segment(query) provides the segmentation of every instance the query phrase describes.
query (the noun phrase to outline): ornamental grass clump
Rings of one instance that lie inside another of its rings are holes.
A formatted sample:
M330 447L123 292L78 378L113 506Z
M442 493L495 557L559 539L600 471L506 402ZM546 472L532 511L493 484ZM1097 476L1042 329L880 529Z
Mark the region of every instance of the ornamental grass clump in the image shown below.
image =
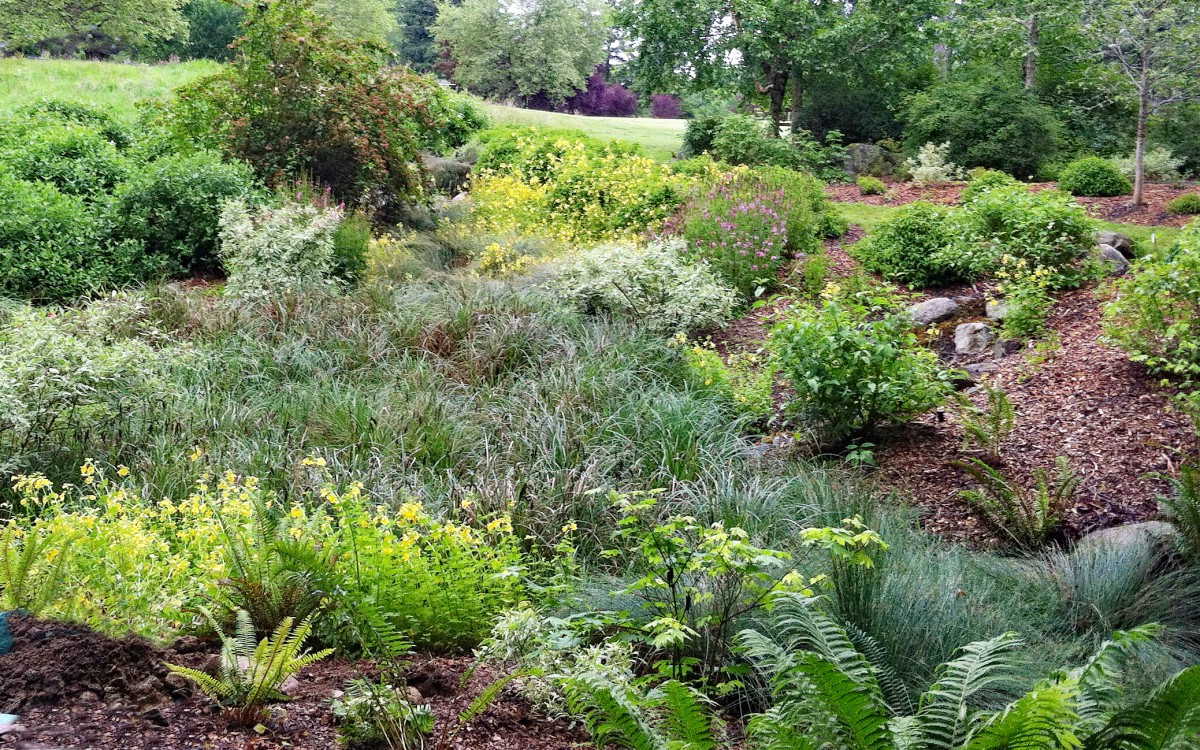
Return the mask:
M783 190L766 190L758 181L735 179L721 182L686 209L681 231L687 243L687 252L693 259L706 264L735 288L743 298L753 298L775 284L775 274L787 256L789 204Z

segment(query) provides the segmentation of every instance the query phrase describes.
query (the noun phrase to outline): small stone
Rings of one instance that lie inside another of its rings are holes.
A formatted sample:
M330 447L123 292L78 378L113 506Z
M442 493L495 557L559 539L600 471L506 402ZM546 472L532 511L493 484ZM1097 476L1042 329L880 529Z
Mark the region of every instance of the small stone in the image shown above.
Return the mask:
M908 308L908 314L917 324L923 326L949 319L955 316L960 310L960 305L948 298L941 297L914 304Z
M1094 241L1099 245L1107 245L1114 248L1126 258L1131 259L1135 257L1135 245L1132 239L1125 235L1119 233L1105 230L1107 231L1099 231L1094 234Z
M1111 275L1121 275L1128 271L1130 267L1129 261L1121 252L1111 245L1103 244L1098 247L1097 254L1098 258L1109 266Z
M164 679L165 684L170 688L171 695L174 697L185 697L189 695L193 692L191 681L181 675L172 673L167 675Z
M417 705L422 703L423 697L419 690L413 687L407 687L405 690L405 698L410 704Z
M293 675L286 678L279 688L282 693L286 695L293 696L299 691L301 684L299 680Z
M152 708L139 714L140 718L156 726L163 727L167 727L170 723L160 709L156 708Z
M205 650L207 646L204 641L194 636L182 636L175 639L172 643L170 649L178 654L188 654L200 652Z
M95 692L89 690L82 693L78 698L79 703L90 704L97 703L101 700L99 695Z
M988 300L986 304L985 311L986 316L991 320L1000 321L1006 317L1008 312L1007 304L1000 300Z
M954 337L956 353L964 355L971 355L983 353L995 340L995 335L987 324L977 322L961 324L956 328Z
M964 367L963 370L971 382L977 382L986 375L996 371L999 367L997 363L993 362L984 362L982 363L970 364Z

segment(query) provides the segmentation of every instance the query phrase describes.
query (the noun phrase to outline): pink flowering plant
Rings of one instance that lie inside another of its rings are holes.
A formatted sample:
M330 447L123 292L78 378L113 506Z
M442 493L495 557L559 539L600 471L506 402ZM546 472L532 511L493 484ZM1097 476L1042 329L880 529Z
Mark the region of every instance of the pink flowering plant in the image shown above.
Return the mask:
M686 242L688 255L694 260L705 263L734 287L746 298L752 298L774 284L776 272L787 256L789 202L783 191L768 189L758 181L738 178L720 182L686 208L682 217L681 230Z

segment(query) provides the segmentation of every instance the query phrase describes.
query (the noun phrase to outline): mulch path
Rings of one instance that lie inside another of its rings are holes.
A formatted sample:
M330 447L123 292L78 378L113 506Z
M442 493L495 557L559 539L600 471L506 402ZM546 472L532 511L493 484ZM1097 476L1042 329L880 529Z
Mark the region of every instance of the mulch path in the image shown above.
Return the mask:
M1168 482L1155 474L1175 475L1182 461L1200 456L1200 445L1190 419L1171 408L1171 393L1121 352L1101 344L1101 309L1109 293L1105 284L1061 293L1048 319L1049 337L998 359L987 381L1005 390L1014 406L1017 424L1001 450L1002 470L1026 487L1032 486L1031 472L1038 467L1052 469L1056 456L1066 456L1082 480L1067 521L1066 535L1074 538L1096 529L1149 519L1157 514L1157 497L1168 490ZM996 541L959 500L960 492L973 486L970 478L956 464L971 453L962 452L962 434L953 405L947 405L941 421L935 413L921 416L904 426L881 431L873 437L878 468L872 476L882 491L894 491L917 507L924 528L974 546L987 546ZM992 353L971 359L955 358L952 333L959 323L982 320L987 284L923 291L918 297L947 296L964 305L960 317L939 325L939 338L930 345L954 367L993 359ZM752 311L711 338L723 354L762 348L767 332L767 319L785 303L779 301ZM833 276L852 274L856 265L844 249L863 236L857 227L843 239L826 242ZM983 389L973 388L967 395L978 405L984 405Z
M1179 195L1200 191L1200 183L1192 182L1179 186L1161 183L1148 184L1145 189L1146 205L1140 206L1134 205L1129 196L1101 198L1079 197L1075 199L1095 218L1109 221L1147 226L1182 227L1195 220L1195 216L1167 214L1165 210L1166 204ZM919 187L907 182L885 180L889 191L883 196L862 196L855 184L834 184L826 187L826 194L833 200L839 202L853 202L884 206L902 206L919 200L944 205L958 205L963 183L951 183ZM1034 191L1056 188L1056 183L1032 183L1027 186Z
M0 734L0 750L54 750L61 748L105 750L279 750L283 748L325 750L336 748L336 728L330 709L331 698L351 678L375 673L372 664L333 660L322 661L300 672L292 701L273 705L261 730L231 727L218 707L167 675L163 662L198 666L212 658L213 646L193 638L183 638L164 650L136 637L113 639L80 626L13 616L14 648L0 658L0 705L19 715L25 730ZM586 735L560 721L552 721L532 713L527 703L507 689L471 723L455 733L457 715L500 673L485 668L477 670L464 686L461 681L473 661L468 657L411 657L404 672L409 685L418 690L438 718L428 745L432 750L566 750L586 741Z

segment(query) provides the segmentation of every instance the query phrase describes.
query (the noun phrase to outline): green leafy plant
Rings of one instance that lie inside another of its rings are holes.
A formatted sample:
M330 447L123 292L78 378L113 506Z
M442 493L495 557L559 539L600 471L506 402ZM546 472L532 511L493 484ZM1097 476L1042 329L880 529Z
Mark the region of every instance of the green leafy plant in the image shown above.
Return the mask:
M1200 194L1194 193L1190 193L1178 196L1167 203L1166 208L1167 213L1178 215L1191 215L1200 214Z
M857 178L856 183L861 195L865 196L878 195L884 195L887 191L887 187L883 181L877 178L869 176L862 176Z
M678 681L670 680L648 691L640 691L630 683L620 683L592 673L584 673L567 680L564 686L572 715L580 716L598 747L616 747L631 750L653 750L657 748L671 748L675 750L711 750L728 746L723 740L712 702L697 690Z
M220 217L220 258L229 275L226 293L238 297L260 297L317 286L327 282L333 268L334 237L343 217L342 209L327 204L289 203L277 208L266 208L253 211L241 200L233 200L226 205Z
M970 171L968 183L960 194L960 200L963 205L968 204L985 192L996 188L1013 186L1019 183L1008 174L997 170L978 168Z
M963 450L977 450L983 453L989 462L997 462L1000 458L1001 447L1007 436L1013 431L1015 424L1015 414L1012 403L1002 388L984 385L985 407L976 407L969 397L964 394L957 395L957 402L959 406L958 418L963 430Z
M308 617L294 628L292 618L285 618L269 638L256 642L254 628L248 613L238 612L234 635L226 635L211 615L206 613L210 623L219 632L222 642L222 651L217 676L196 669L168 664L168 670L192 681L209 697L225 706L231 721L239 725L253 725L262 718L265 706L268 702L287 699L280 689L285 680L309 665L330 655L333 649L311 652L302 648L313 627Z
M790 381L795 395L788 408L806 419L809 426L822 436L835 440L889 422L901 421L938 405L952 389L948 374L939 366L936 356L920 343L907 315L869 301L852 298L843 300L830 299L818 306L797 305L772 329L770 343L778 370Z
M1056 274L1041 266L1030 266L1028 261L1005 254L1000 257L995 274L998 280L997 291L1004 296L1002 302L1004 313L1001 328L1005 338L1014 339L1031 338L1043 333L1047 317L1055 301L1049 291L1055 285Z
M27 532L11 523L0 529L0 599L5 610L22 610L35 617L57 598L62 590L68 557L71 553L72 539L62 538L50 528L39 525Z
M685 336L677 336L672 343L680 347L685 360L702 387L718 394L733 406L736 413L760 420L766 419L773 409L772 388L774 372L772 364L753 352L734 352L723 358L710 342L689 342Z
M1159 147L1147 149L1144 155L1144 166L1145 176L1148 180L1171 181L1180 179L1180 168L1185 162L1185 158L1176 158L1169 149ZM1135 159L1133 154L1125 157L1118 157L1110 159L1114 166L1131 182L1135 176Z
M1033 470L1034 489L1028 490L1004 475L997 469L977 459L968 459L958 465L978 483L977 489L963 490L960 496L988 527L1001 537L1020 547L1034 548L1043 544L1058 531L1070 508L1071 501L1080 483L1080 477L1071 470L1067 459L1061 456L1056 459L1053 474L1042 468Z
M1075 196L1116 196L1130 194L1133 188L1131 182L1108 160L1096 157L1089 157L1071 162L1059 173L1058 188Z
M866 270L875 272L887 279L902 282L913 288L954 284L975 278L986 265L987 259L972 249L963 239L964 231L952 210L919 201L903 207L878 227L866 238L852 246L850 252Z
M434 715L429 706L412 705L406 698L403 687L396 687L385 681L356 678L347 684L342 695L333 700L332 712L338 723L338 740L349 750L373 750L384 747L394 750L424 750L426 738L434 728Z

